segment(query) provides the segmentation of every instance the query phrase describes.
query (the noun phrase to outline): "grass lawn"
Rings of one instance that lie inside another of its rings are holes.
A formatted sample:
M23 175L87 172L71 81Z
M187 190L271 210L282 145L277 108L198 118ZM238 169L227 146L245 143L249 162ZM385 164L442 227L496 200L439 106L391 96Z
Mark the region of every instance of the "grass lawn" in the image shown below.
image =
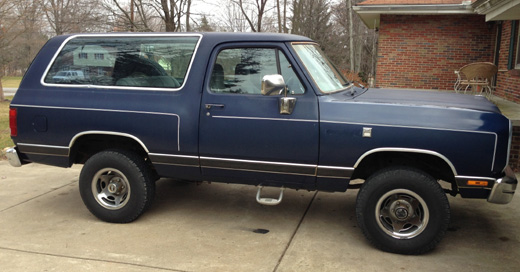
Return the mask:
M1 82L3 87L6 88L18 88L21 81L22 77L2 77Z
M9 120L9 107L10 101L12 97L6 97L9 101L0 101L0 155L0 159L4 158L3 149L7 147L11 147L14 145L10 137Z

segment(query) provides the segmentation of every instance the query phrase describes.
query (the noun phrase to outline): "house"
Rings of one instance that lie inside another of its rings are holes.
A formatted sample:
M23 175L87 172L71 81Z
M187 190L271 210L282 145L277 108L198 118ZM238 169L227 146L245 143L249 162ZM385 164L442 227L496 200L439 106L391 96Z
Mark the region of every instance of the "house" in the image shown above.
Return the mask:
M366 0L352 7L368 27L379 31L378 52L375 80L376 87L453 90L456 77L454 71L471 62L491 62L498 66L498 72L496 76L496 88L494 94L513 102L520 103L520 0ZM515 169L520 170L520 120L515 120L514 135L510 163Z
M110 73L115 62L115 56L106 49L100 46L96 45L86 45L88 46L79 47L73 51L73 63L69 69L82 69L85 74L91 76L97 75L101 76ZM83 70L88 66L91 70ZM95 69L91 68L95 67Z

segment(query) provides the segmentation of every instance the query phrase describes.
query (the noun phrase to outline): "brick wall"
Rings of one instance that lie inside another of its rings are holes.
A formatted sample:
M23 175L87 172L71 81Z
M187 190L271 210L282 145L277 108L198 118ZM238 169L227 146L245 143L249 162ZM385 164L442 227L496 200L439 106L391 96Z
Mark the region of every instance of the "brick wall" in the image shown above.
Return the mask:
M378 59L376 69L376 87L414 88L425 89L453 90L453 85L456 79L454 71L471 62L492 61L495 41L495 27L491 24L485 22L484 16L476 15L381 15L379 34Z
M520 103L520 70L508 70L508 63L509 51L511 39L511 27L512 21L504 21L502 27L502 32L500 48L500 54L499 58L496 89L495 94L508 100L518 103ZM513 53L516 54L516 45ZM516 55L513 55L513 60L515 60ZM517 43L517 39L515 38L515 43ZM517 37L516 32L515 37Z
M486 23L484 16L476 15L381 15L380 21L378 55L376 70L376 87L387 87L406 88L452 90L456 77L454 71L469 63L486 61L493 63L497 28L497 23ZM507 70L511 30L511 21L503 21L499 60L498 63L497 86L495 94L514 102L520 103L520 70ZM510 164L515 171L520 172L520 126L514 127Z
M520 71L516 70L508 70L508 61L511 38L511 21L504 21L502 27L502 32L500 48L501 53L499 57L496 89L495 91L495 95L500 96L513 102L520 103ZM520 172L520 126L515 126L513 129L513 138L510 157L510 165L516 172ZM516 56L512 56L514 61ZM513 53L516 54L516 49ZM515 43L517 41L515 37ZM514 33L516 37L516 33Z

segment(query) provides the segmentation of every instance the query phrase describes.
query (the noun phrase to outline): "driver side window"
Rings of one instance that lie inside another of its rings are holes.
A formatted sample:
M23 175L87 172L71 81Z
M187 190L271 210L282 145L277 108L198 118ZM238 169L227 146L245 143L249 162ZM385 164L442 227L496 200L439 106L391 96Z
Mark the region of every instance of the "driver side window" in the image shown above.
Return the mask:
M264 75L281 74L289 88L289 94L303 94L305 90L289 62L283 53L277 49L273 48L234 48L232 49L226 49L221 51L218 56L211 75L210 86L211 91L215 93L246 94L261 95L261 83Z

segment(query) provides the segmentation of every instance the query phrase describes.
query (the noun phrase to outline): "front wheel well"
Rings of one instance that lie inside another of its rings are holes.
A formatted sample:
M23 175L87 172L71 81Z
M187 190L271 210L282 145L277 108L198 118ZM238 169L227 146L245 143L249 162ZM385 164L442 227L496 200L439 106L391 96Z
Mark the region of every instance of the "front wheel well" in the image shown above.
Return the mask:
M400 166L415 168L423 171L430 175L437 180L443 180L455 184L455 174L449 164L443 159L437 156L429 154L410 152L398 152L389 151L385 152L379 152L371 154L364 158L357 166L353 174L352 179L366 179L374 173L384 168Z

